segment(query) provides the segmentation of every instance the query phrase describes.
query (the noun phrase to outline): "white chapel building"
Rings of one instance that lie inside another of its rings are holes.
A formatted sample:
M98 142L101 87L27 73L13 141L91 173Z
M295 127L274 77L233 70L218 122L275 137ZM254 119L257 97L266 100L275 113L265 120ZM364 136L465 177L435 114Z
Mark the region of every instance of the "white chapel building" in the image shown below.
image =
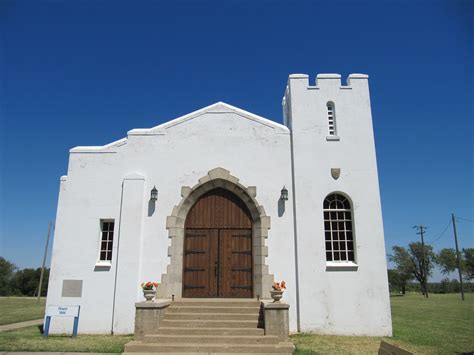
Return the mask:
M79 146L71 149L67 174L61 178L47 305L80 305L79 333L106 333L125 334L134 332L135 303L144 300L140 284L145 281L159 281L157 295L160 299L207 298L269 298L273 281L286 281L287 287L282 300L290 305L289 318L290 330L328 334L386 336L392 333L391 318L383 228L373 128L367 75L352 73L344 84L338 74L318 74L313 86L306 74L291 74L282 101L284 125L222 102L216 103L149 129L131 129L127 137L103 146ZM57 318L51 324L51 332L63 332L70 329L69 319Z

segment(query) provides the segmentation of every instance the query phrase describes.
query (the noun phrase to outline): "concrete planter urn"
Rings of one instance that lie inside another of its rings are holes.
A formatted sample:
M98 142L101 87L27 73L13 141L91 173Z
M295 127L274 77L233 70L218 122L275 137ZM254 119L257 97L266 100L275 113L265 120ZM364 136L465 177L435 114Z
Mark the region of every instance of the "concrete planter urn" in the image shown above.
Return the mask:
M284 290L272 290L271 292L270 290L271 296L272 298L274 303L280 303L280 301L283 295Z
M274 282L273 287L272 285L273 290L270 291L271 295L271 296L273 299L273 303L280 303L280 301L283 295L283 293L286 288L286 282L284 281L280 281L282 282Z
M145 298L147 302L151 302L155 296L156 294L156 290L153 289L149 290L144 289L143 292Z
M156 294L156 290L159 284L160 283L156 282L149 281L147 282L143 282L141 285L143 291L144 297L145 298L147 302L151 302L155 296Z

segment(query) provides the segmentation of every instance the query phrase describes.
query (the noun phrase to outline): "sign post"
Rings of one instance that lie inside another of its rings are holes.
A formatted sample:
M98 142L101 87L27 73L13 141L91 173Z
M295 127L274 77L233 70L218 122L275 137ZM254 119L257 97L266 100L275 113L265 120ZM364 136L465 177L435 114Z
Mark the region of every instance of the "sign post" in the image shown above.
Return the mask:
M49 336L49 330L52 317L74 317L72 336L75 337L77 336L79 318L80 310L80 305L64 305L66 306L58 305L49 305L46 310L46 316L44 326L43 336Z

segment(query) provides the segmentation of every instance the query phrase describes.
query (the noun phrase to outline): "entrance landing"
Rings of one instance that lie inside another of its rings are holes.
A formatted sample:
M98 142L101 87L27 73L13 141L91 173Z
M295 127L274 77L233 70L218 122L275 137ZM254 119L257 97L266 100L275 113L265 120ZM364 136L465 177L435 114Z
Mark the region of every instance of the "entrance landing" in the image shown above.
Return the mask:
M287 342L281 342L277 335L265 335L261 302L254 299L207 298L199 299L180 299L172 303L166 310L157 328L145 335L141 341L132 341L125 346L125 353L151 353L224 354L228 353L251 354L292 354L294 349L293 343Z

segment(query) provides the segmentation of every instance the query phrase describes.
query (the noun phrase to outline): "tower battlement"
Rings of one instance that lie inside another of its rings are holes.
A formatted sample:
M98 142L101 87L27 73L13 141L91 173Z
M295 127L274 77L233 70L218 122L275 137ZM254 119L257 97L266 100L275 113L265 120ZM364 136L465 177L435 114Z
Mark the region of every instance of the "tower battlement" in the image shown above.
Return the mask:
M323 73L317 74L313 82L310 84L309 74L296 74L289 75L282 102L283 110L284 122L288 127L292 126L289 119L291 107L296 104L299 108L309 109L308 105L317 105L319 101L320 108L326 109L326 105L328 101L338 101L337 105L339 106L341 102L342 97L345 106L349 97L353 98L350 105L359 106L358 100L362 97L368 97L369 93L368 86L368 75L357 73L349 74L344 84L340 74L332 73ZM319 116L323 116L322 111Z
M341 75L332 73L320 73L322 74L317 74L313 85L310 84L308 74L290 74L288 80L297 80L306 81L307 89L318 89L328 87L338 87L342 89L352 88L358 85L358 80L368 81L369 76L365 74L355 73L349 74L346 80L346 85L343 85L341 81Z

